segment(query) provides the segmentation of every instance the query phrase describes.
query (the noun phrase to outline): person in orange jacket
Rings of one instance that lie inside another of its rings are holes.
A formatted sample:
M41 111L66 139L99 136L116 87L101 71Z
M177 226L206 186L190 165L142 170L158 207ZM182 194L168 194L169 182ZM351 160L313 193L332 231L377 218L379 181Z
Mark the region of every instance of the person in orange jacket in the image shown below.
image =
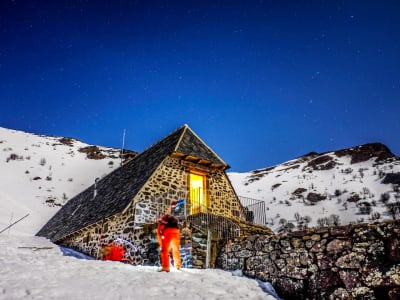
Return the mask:
M181 268L180 245L180 233L179 228L178 221L173 215L165 214L158 220L157 235L159 245L161 252L160 256L161 258L161 262L162 268L158 271L163 272L169 272L170 268L169 253L172 252L174 267L179 270Z

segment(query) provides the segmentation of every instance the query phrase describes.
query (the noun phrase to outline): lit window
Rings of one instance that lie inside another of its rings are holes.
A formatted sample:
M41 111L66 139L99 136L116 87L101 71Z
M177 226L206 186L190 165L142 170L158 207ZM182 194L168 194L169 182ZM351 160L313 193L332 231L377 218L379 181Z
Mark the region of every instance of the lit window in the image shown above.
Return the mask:
M206 212L207 204L206 194L205 187L205 177L206 176L192 173L190 175L190 196L191 210L191 214L197 213L200 212Z

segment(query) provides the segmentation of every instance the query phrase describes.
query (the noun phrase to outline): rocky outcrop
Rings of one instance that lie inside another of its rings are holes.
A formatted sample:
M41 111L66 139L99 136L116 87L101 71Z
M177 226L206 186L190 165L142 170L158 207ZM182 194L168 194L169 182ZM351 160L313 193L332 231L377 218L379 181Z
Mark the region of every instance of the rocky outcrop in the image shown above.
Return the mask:
M392 222L375 224L352 225L337 227L322 228L281 235L253 235L235 240L220 252L218 259L218 266L224 269L241 269L245 275L265 281L271 282L278 294L286 300L297 299L399 299L400 285L400 220Z
M103 159L106 157L97 146L89 146L81 148L77 151L84 153L86 153L88 159L94 159L98 160L99 159Z
M310 170L308 169L317 170L328 170L333 169L336 165L336 161L335 163L334 158L328 155L321 155L323 156L318 156L318 157L312 160L305 166L304 170Z
M334 152L338 157L345 156L351 156L351 164L353 164L361 162L366 161L372 158L376 158L375 161L382 161L386 159L395 157L393 153L389 149L388 147L380 143L370 143L347 149L339 150Z
M395 184L400 185L400 173L388 173L390 174L386 174L386 175L382 181L383 184Z

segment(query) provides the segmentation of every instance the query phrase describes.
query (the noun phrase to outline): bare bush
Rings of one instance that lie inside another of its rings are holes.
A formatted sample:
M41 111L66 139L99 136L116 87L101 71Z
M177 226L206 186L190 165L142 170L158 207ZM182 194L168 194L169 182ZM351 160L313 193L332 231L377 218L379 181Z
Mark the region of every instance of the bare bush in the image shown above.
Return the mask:
M45 158L41 158L39 163L42 167L43 166L46 164L46 159Z

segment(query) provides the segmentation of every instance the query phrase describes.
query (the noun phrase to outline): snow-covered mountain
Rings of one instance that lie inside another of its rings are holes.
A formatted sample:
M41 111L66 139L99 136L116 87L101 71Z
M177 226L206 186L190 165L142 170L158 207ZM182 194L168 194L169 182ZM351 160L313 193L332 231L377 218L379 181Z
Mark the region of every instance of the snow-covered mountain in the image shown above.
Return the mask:
M15 221L28 214L29 216L12 229L28 234L35 234L61 206L78 193L94 183L95 179L103 177L115 169L120 165L120 150L116 149L97 146L92 146L75 139L62 137L54 137L39 135L7 129L0 127L0 230ZM136 153L124 151L132 156Z
M399 212L400 193L398 187L400 183L400 159L391 153L386 146L377 143L359 146L349 149L319 154L314 152L275 166L244 173L227 172L238 195L265 201L268 226L277 232L287 230L301 229L306 227L390 219ZM95 178L101 178L117 168L120 164L120 150L87 144L72 138L42 136L0 127L0 230L29 213L29 216L13 227L12 231L29 235L35 234L61 206L74 196L95 182ZM134 157L136 152L124 150L126 157Z
M318 154L314 152L275 166L257 170L247 173L227 173L238 195L264 200L267 207L267 225L277 232L302 229L306 227L378 221L400 217L400 158L395 156L384 144L374 143L336 151Z

